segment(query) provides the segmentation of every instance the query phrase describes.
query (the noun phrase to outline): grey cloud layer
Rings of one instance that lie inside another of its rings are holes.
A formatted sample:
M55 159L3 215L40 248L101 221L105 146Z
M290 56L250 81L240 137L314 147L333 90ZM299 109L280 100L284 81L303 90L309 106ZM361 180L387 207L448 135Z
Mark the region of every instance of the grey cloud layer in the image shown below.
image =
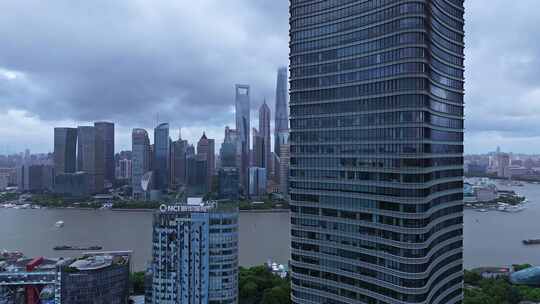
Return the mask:
M253 88L253 103L255 108L264 98L273 101L276 68L287 63L288 0L199 0L195 1L173 0L110 0L72 1L0 0L0 42L0 112L12 109L25 110L45 121L90 121L100 119L113 119L127 128L137 126L152 127L156 113L176 126L202 126L217 129L234 120L231 111L235 83L250 83ZM494 134L507 139L540 136L540 33L537 25L540 15L540 2L536 0L466 0L466 138L475 138L484 133ZM16 78L6 76L5 71L15 72ZM466 146L475 146L469 141Z
M70 1L1 1L0 11L11 13L0 18L0 37L3 46L0 50L0 68L21 72L26 76L0 85L1 103L4 108L22 109L38 114L41 119L68 119L88 121L99 119L111 119L125 124L151 124L159 111L160 118L186 125L195 123L217 125L231 120L228 109L233 103L235 81L252 83L257 104L264 96L273 97L273 83L277 67L287 63L287 2L279 3L273 1L201 0L193 2L179 1L146 1L118 0Z
M466 4L466 123L467 133L484 132L497 132L504 137L531 137L540 135L540 33L537 28L540 17L540 2L533 0L507 1L503 0L493 1L468 0Z

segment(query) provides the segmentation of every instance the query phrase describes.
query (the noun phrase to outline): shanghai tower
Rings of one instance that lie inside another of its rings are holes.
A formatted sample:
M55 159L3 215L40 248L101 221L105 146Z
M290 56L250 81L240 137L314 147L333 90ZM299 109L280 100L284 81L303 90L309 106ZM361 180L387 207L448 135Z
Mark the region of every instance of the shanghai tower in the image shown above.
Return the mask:
M288 95L287 88L287 67L283 67L278 69L276 89L275 119L274 151L279 157L280 151L280 144L286 143L288 139L289 130L288 123L289 117L288 119L287 99Z
M335 304L371 303L376 304L454 304L463 302L463 129L464 73L464 0L350 0L312 1L290 0L290 110L291 116L289 189L291 201L291 262L292 302L298 304L330 303Z

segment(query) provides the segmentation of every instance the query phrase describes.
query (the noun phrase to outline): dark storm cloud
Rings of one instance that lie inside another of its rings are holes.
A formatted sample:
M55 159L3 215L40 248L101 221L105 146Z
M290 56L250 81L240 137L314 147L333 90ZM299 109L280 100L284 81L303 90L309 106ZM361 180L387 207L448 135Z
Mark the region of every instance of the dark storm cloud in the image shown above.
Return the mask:
M0 11L4 12L0 22L0 68L19 73L24 76L0 85L0 103L4 109L16 108L38 114L40 119L51 120L67 119L89 121L100 119L112 119L124 125L151 124L159 112L159 118L183 125L199 124L220 125L233 119L229 109L234 103L234 83L250 83L253 88L254 104L258 104L263 96L272 97L276 67L287 63L287 1L242 1L238 0L168 1L101 0L85 1L1 1Z

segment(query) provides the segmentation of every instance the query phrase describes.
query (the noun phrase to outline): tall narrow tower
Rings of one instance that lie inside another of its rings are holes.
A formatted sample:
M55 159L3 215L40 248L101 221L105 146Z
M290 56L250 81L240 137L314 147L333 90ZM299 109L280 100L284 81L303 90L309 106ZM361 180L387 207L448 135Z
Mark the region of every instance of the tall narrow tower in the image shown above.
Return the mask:
M154 157L153 162L154 180L155 178L154 184L155 190L166 190L169 185L169 181L170 173L169 175L170 165L170 148L169 125L168 123L163 123L154 128Z
M270 109L266 103L265 99L259 110L259 136L263 137L262 165L261 167L265 168L268 176L270 173L271 167L270 169L271 163L271 137L270 124L271 116Z
M235 112L236 116L236 129L238 133L238 150L240 162L240 182L244 190L247 191L248 187L248 171L250 160L250 89L249 85L235 85L236 95Z
M287 92L287 70L286 66L278 69L276 88L276 115L274 129L274 153L279 154L280 148L280 144L286 143L288 139L289 133L289 118L287 100L288 95Z
M372 0L300 1L292 0L290 4L290 98L291 112L290 161L292 303L329 303L455 304L463 301L463 178L464 12L463 0Z

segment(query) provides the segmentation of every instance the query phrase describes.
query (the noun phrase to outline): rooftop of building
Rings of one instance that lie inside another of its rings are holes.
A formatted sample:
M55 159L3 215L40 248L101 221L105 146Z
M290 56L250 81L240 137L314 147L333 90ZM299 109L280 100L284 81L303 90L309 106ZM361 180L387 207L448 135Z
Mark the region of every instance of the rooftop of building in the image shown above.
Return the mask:
M84 271L102 269L114 265L125 265L130 262L131 251L118 251L116 252L104 252L86 253L77 258L50 258L40 257L32 258L22 257L15 260L8 260L0 261L0 273L6 272L13 273L36 272L43 272L54 271L59 266L63 267L68 266L71 271Z
M129 261L129 257L127 256L100 255L95 255L93 256L87 256L76 260L68 266L71 268L80 271L96 270L105 268L109 267L113 265L126 265Z
M535 266L537 267L530 267L520 271L515 272L510 276L510 280L513 284L522 285L529 285L540 286L540 266Z
M32 258L22 257L15 260L8 260L0 261L0 273L6 272L11 273L15 273L31 271L50 271L55 270L57 266L61 265L66 261L61 258L46 258L42 257Z
M169 213L192 212L233 212L238 210L238 203L234 201L226 200L206 200L201 197L187 197L186 203L170 204L162 204L159 209L159 213Z

